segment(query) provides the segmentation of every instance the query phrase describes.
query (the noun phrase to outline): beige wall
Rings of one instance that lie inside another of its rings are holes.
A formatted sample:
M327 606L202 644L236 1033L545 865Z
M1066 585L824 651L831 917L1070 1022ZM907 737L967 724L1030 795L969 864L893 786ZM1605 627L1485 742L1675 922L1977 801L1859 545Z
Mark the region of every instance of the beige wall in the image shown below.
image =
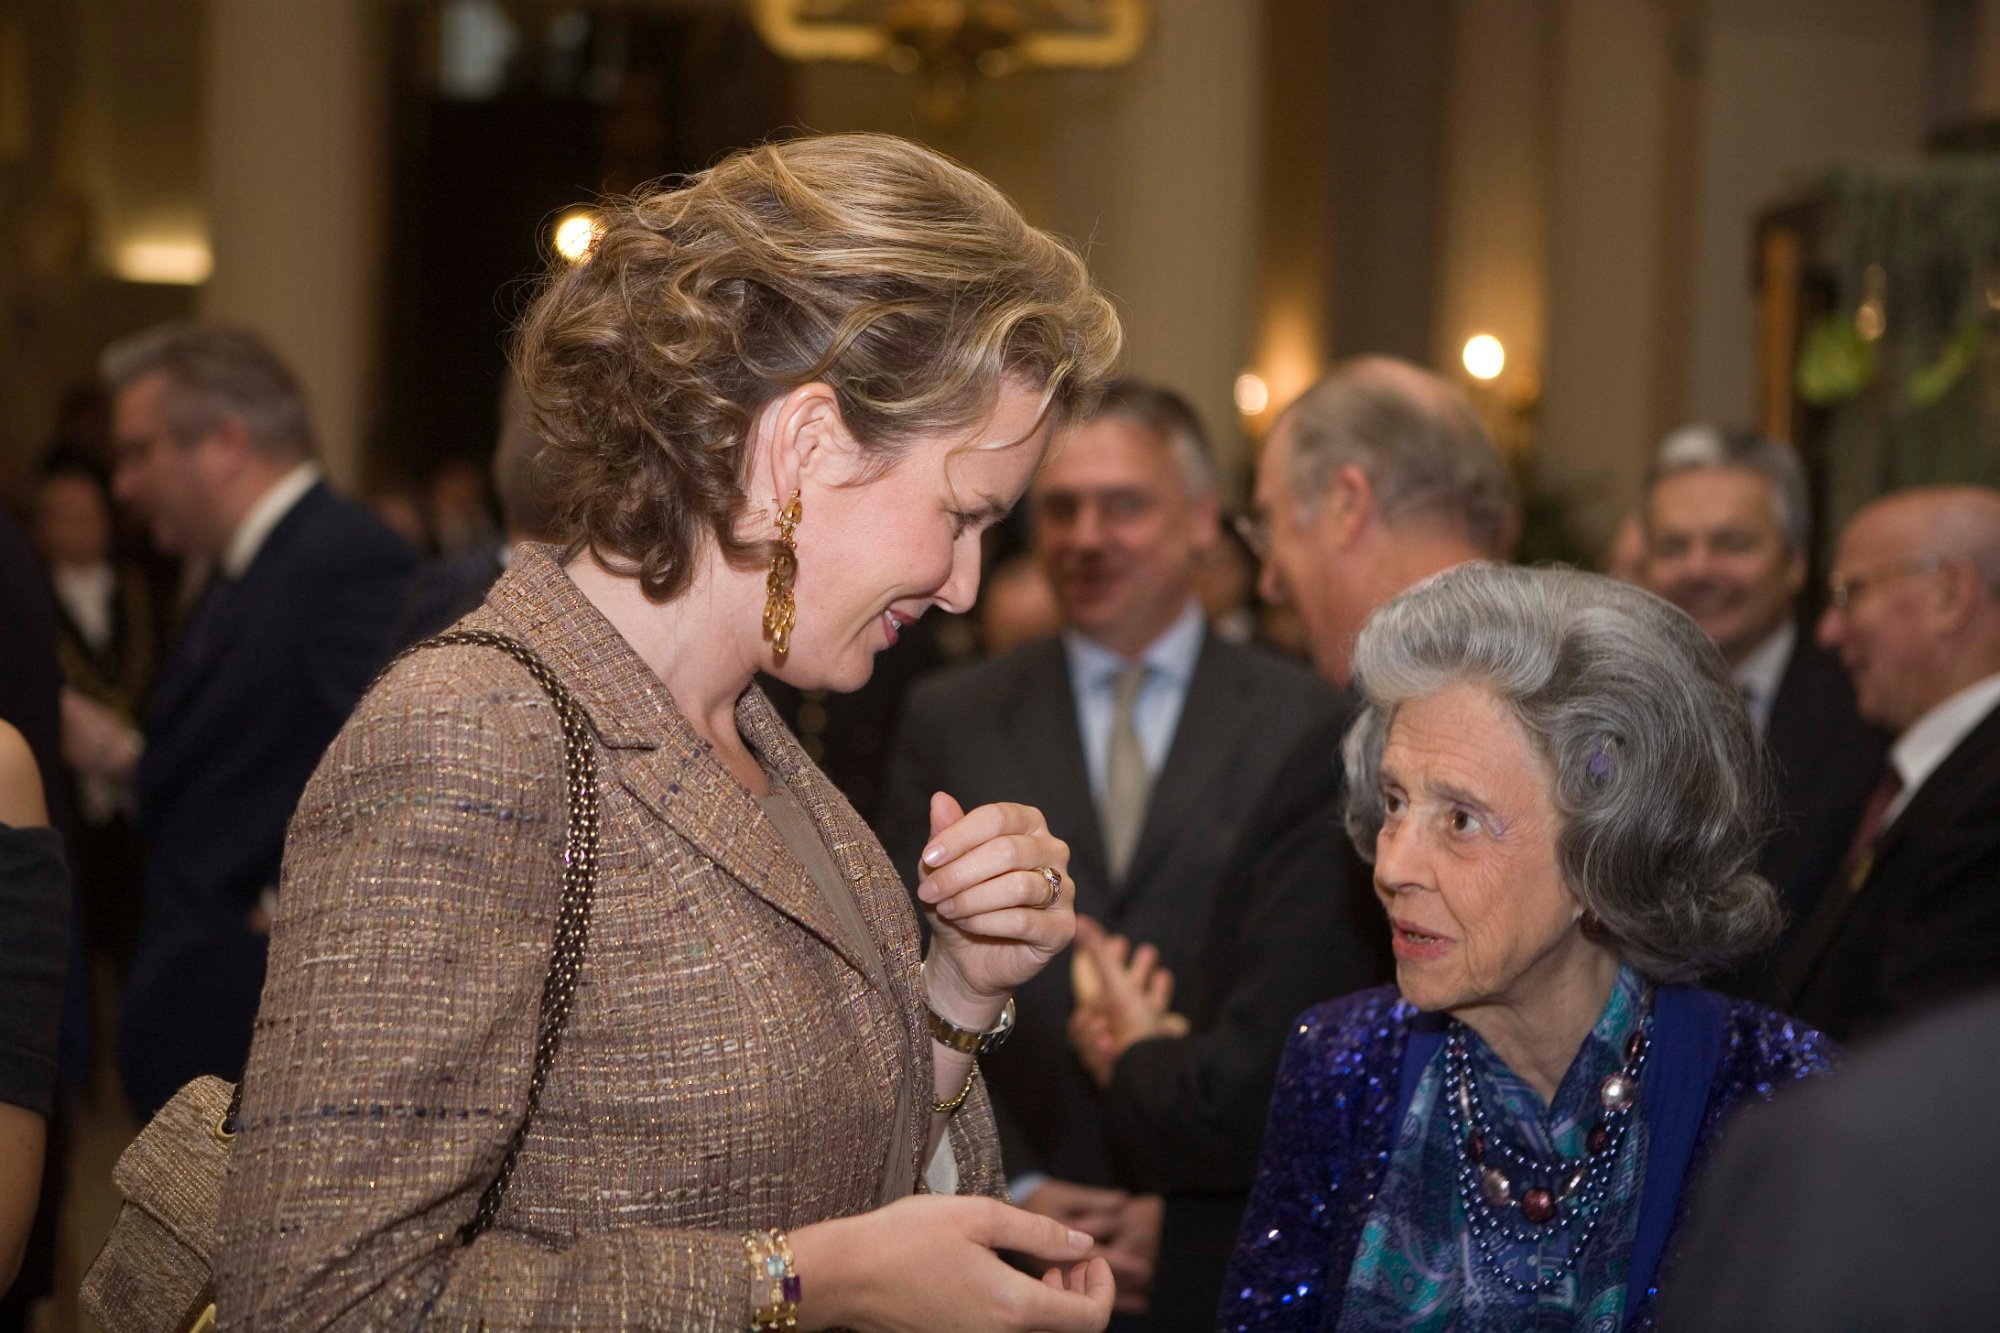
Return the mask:
M92 208L94 261L104 272L114 271L117 249L124 242L146 238L200 240L205 237L198 144L201 31L198 0L79 0L74 10L80 60L78 95L67 169Z
M1700 152L1691 188L1698 201L1698 247L1689 280L1695 298L1686 332L1689 366L1687 416L1737 425L1754 423L1756 375L1752 221L1761 209L1814 183L1831 162L1918 152L1926 129L1926 6L1909 0L1711 0L1701 56Z
M1234 377L1247 365L1257 220L1260 6L1212 0L1159 0L1153 32L1135 64L1112 74L1028 74L977 85L967 125L949 133L919 121L911 82L883 70L820 64L800 71L799 118L814 131L879 130L921 137L987 175L1016 199L1032 219L1086 246L1091 267L1126 315L1128 369L1183 390L1201 411L1224 452L1234 452L1237 419L1231 395Z
M1545 0L1461 0L1454 5L1446 56L1445 123L1432 361L1449 374L1462 377L1461 356L1466 339L1483 332L1501 339L1508 363L1494 387L1504 398L1534 391L1545 360L1555 51L1553 5Z
M1535 458L1539 477L1573 502L1572 516L1587 539L1603 539L1635 497L1651 447L1674 425L1692 419L1753 423L1757 352L1751 242L1759 213L1811 185L1830 164L1919 149L1927 115L1927 6L1906 0L1452 0L1432 355L1452 375L1465 336L1481 327L1503 337L1515 366L1542 372Z
M1669 153L1669 19L1662 6L1633 0L1562 0L1558 7L1554 144L1550 201L1549 330L1539 456L1543 476L1573 503L1572 516L1590 536L1607 533L1630 500L1659 413L1659 273L1667 237L1663 223L1667 190L1660 166Z
M206 0L201 159L216 267L199 300L203 316L249 324L267 335L305 383L320 437L322 459L335 482L352 486L368 429L376 385L382 202L388 187L383 131L385 47L381 13L371 0Z

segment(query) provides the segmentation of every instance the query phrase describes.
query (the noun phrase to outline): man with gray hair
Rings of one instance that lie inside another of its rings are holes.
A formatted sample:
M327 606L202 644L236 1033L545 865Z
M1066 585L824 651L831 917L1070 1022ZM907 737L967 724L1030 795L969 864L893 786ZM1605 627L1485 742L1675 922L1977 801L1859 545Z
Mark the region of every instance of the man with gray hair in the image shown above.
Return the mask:
M1195 582L1198 562L1219 538L1218 478L1200 421L1179 394L1126 378L1059 445L1029 488L1034 550L1050 579L1065 627L1062 636L923 680L912 690L892 753L879 827L885 845L915 885L918 854L933 831L933 793L945 790L967 805L1007 799L1036 805L1070 847L1078 913L1145 942L1172 969L1188 969L1230 847L1257 812L1257 797L1293 744L1335 709L1333 693L1298 664L1220 639L1206 623ZM1120 1282L1119 1310L1131 1316L1145 1303L1159 1231L1160 1200L1115 1187L1096 1089L1071 1057L1065 1030L1075 993L1090 991L1096 977L1083 967L1048 969L1020 991L1018 1028L1009 1043L982 1058L1017 1202L1098 1237Z
M1819 626L1820 643L1837 652L1854 682L1859 710L1895 737L1843 864L1780 962L1782 1008L1845 1043L1865 1038L1947 1002L2000 983L2000 493L1984 487L1937 487L1893 493L1862 509L1842 532L1830 581L1831 603Z
M145 915L122 1006L118 1046L124 1086L142 1120L197 1074L240 1077L264 976L265 943L287 820L322 752L391 650L414 554L373 516L330 492L320 478L310 420L298 382L261 338L243 329L170 323L112 346L103 357L102 374L114 396L115 489L145 519L162 549L210 572L160 675L143 737L122 753L135 775L141 825L146 838Z
M1155 1329L1212 1329L1220 1287L1255 1170L1282 1046L1296 1016L1312 1004L1389 979L1388 931L1371 889L1372 877L1342 831L1338 751L1352 708L1345 704L1331 720L1307 733L1279 765L1226 862L1191 971L1180 974L1181 1014L1169 1013L1133 952L1080 926L1078 941L1106 978L1102 1001L1072 1017L1072 1044L1101 1085L1113 1158L1129 1187L1159 1189L1166 1197L1156 1307ZM1378 606L1424 578L1467 561L1506 558L1519 522L1507 467L1466 397L1439 376L1403 361L1365 356L1339 365L1280 414L1258 463L1254 514L1240 526L1263 563L1261 586L1268 598L1291 602L1305 623L1313 662L1328 682L1345 687L1358 630Z
M1503 558L1517 536L1518 515L1510 477L1482 423L1463 394L1430 372L1389 357L1363 357L1346 363L1308 389L1275 423L1258 470L1255 515L1246 536L1265 563L1261 587L1268 600L1293 604L1304 621L1314 662L1328 680L1345 685L1354 638L1374 609L1427 575L1469 560Z
M1670 435L1658 449L1641 506L1646 535L1645 583L1691 616L1720 649L1766 743L1776 777L1776 818L1759 863L1760 872L1778 888L1789 916L1788 930L1771 952L1743 964L1717 983L1721 988L1765 1001L1776 999L1773 959L1795 935L1846 851L1880 766L1887 738L1859 716L1850 684L1833 656L1798 631L1795 603L1805 580L1811 526L1805 478L1796 454L1788 445L1748 433L1691 425Z

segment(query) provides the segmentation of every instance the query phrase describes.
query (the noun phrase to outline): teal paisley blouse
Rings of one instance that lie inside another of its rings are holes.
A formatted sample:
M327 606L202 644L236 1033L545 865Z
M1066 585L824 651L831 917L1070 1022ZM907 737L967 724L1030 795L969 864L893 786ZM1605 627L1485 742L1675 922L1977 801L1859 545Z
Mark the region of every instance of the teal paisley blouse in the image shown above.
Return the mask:
M1356 1249L1337 1326L1339 1333L1554 1330L1613 1333L1620 1324L1647 1148L1644 1118L1632 1117L1600 1224L1564 1281L1538 1296L1518 1295L1495 1280L1467 1225L1457 1177L1462 1154L1442 1100L1446 1048L1441 1046L1424 1071L1394 1144L1385 1176ZM1621 967L1607 1003L1549 1103L1505 1066L1477 1034L1466 1031L1466 1048L1488 1113L1498 1130L1540 1155L1583 1156L1585 1139L1599 1117L1598 1087L1604 1077L1622 1067L1625 1039L1640 1019L1644 982L1632 969ZM1569 1231L1551 1226L1542 1244L1506 1246L1497 1252L1516 1280L1529 1281L1566 1258Z

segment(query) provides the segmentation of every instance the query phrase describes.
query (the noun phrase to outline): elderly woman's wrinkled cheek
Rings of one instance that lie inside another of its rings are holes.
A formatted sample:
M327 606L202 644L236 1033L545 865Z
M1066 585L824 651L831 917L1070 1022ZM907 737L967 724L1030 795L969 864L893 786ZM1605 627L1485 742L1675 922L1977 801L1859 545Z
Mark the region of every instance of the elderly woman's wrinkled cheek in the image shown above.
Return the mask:
M1439 892L1447 913L1458 925L1460 932L1454 994L1443 1003L1447 1006L1515 996L1525 983L1531 984L1537 965L1556 951L1574 926L1575 903L1557 868L1553 840L1545 832L1524 824L1511 829L1506 840L1490 840L1439 876Z

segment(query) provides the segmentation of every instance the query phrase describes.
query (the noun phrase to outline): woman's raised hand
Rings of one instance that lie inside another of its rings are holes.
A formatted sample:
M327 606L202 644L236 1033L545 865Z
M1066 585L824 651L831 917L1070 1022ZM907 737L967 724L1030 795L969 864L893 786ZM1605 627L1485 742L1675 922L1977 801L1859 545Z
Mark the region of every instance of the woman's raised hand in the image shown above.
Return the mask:
M869 1333L1100 1333L1113 1312L1114 1280L1104 1258L1086 1259L1093 1239L1049 1218L986 1197L916 1194L865 1214L810 1225L789 1234L802 1291L799 1315L801 1328L853 1327ZM995 1251L1005 1249L1056 1265L1038 1280L1005 1263Z
M1021 804L995 803L964 812L951 796L938 792L930 803L931 837L923 853L918 893L931 924L934 944L929 961L931 1002L945 1018L962 1027L985 1028L995 1022L1007 998L1071 942L1075 932L1074 887L1067 874L1069 847L1049 832L1040 811ZM1060 891L1051 902L1052 888L1044 867L1061 877Z

